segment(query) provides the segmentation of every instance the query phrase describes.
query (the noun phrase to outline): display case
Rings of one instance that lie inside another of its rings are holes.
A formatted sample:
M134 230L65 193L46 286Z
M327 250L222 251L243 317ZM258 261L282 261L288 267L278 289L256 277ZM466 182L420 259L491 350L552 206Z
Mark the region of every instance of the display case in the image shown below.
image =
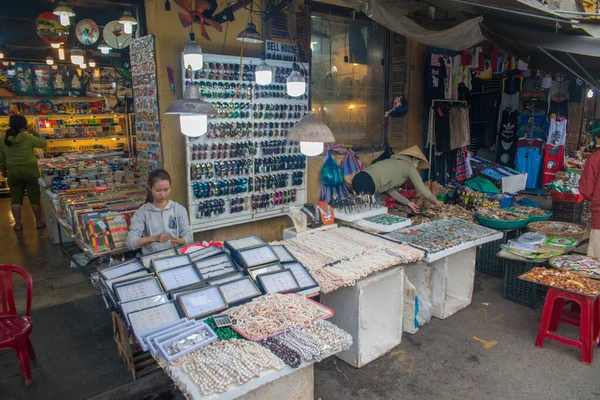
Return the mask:
M269 64L273 69L273 83L265 86L257 85L254 78L254 69L261 59L244 57L241 66L239 57L204 54L204 68L190 73L183 69L184 85L193 84L199 86L202 98L215 105L219 112L218 117L208 119L208 134L186 140L186 158L188 185L188 206L193 231L197 232L285 215L288 206L305 204L307 197L306 173L307 169L306 157L300 153L299 144L287 140L287 135L291 129L308 111L308 96L288 97L286 91L286 79L292 71L293 63L269 60ZM302 70L307 71L309 66L304 65Z

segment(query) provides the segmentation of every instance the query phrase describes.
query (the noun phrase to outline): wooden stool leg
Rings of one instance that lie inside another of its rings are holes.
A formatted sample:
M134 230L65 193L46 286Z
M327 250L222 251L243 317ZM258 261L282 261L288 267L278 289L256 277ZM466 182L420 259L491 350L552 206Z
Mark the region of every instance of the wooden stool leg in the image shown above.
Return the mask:
M588 364L592 364L593 358L593 352L596 346L595 338L593 338L594 312L594 308L595 299L591 298L585 298L580 305L581 305L581 322L580 326L581 358L581 362Z
M549 288L545 302L541 321L535 345L536 347L543 348L544 341L545 337L548 332L550 325L553 313L553 308L554 302L556 298L555 293L553 288Z
M552 314L549 329L551 331L556 331L562 318L564 305L564 298L555 298L552 307Z

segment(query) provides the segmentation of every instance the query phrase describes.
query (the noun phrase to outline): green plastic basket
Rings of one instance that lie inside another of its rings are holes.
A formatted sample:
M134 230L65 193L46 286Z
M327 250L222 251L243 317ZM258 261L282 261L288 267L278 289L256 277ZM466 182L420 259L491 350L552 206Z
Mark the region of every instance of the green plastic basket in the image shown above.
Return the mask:
M530 218L526 218L524 219L511 221L501 220L497 220L484 217L478 214L475 215L480 224L487 227L495 229L516 229L525 227L530 222Z
M530 218L528 222L532 222L547 221L553 216L552 212L548 211L546 212L549 213L545 216L534 216L530 215Z

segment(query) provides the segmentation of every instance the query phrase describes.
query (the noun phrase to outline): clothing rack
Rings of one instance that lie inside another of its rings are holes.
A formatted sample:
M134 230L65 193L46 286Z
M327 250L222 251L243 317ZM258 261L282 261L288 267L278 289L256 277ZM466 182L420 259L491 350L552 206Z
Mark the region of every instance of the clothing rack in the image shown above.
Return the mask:
M431 180L432 162L432 156L434 143L434 139L433 134L435 128L435 124L429 131L428 137L429 147L429 159L428 178L429 182ZM431 108L434 108L435 102L450 103L458 103L467 105L469 101L463 100L458 100L436 99L432 99L431 104ZM434 121L429 121L430 125Z

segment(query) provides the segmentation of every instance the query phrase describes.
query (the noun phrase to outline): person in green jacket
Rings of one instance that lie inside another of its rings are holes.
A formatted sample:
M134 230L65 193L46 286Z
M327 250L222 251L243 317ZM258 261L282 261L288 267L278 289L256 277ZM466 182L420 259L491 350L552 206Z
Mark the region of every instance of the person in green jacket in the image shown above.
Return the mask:
M0 173L7 178L11 197L11 209L15 222L13 229L17 231L22 231L21 212L25 190L27 190L29 201L36 220L36 226L39 230L45 226L41 213L39 179L40 175L35 154L33 148L46 148L46 140L33 129L28 127L26 118L22 115L11 115L9 121L9 128L3 138L0 138Z
M354 176L352 183L353 189L357 194L380 194L384 193L395 199L398 202L411 208L415 213L419 213L420 209L415 203L410 201L400 194L396 189L406 182L406 180L410 180L421 197L435 204L439 202L427 188L423 182L417 168L420 163L423 168L428 166L427 159L417 146L413 146L398 153L393 155L388 159L376 162Z

